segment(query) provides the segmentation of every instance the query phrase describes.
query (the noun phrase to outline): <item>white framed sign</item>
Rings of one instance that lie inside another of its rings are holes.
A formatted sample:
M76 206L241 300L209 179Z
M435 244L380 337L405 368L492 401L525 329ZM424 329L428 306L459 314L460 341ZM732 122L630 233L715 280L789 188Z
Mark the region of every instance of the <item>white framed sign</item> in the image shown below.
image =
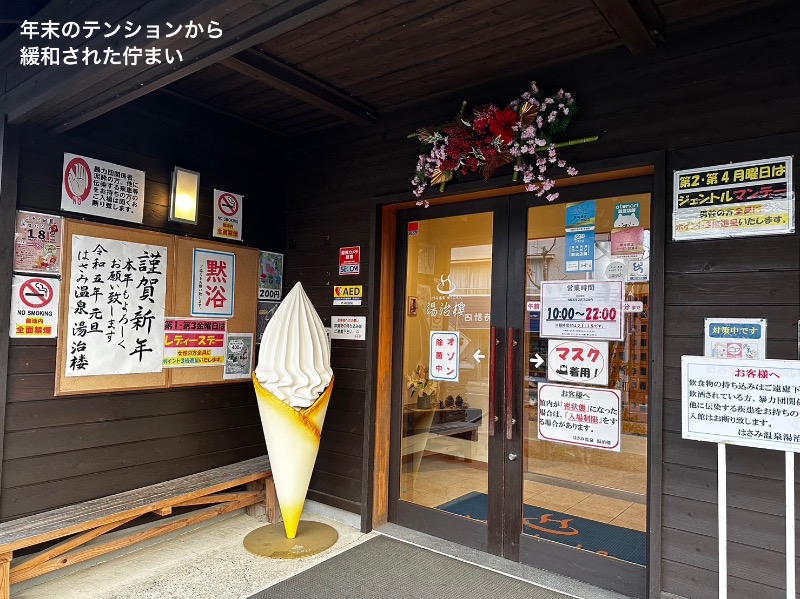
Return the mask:
M430 336L430 360L429 377L434 380L455 382L459 380L461 339L459 331L431 331Z
M362 316L331 316L331 339L356 340L365 340L366 336L366 317Z
M544 281L541 285L541 338L573 338L617 341L622 340L624 327L623 308L624 281L598 281Z
M62 174L61 210L142 224L143 218L145 173L139 170L75 154L65 153Z
M164 331L168 257L166 247L79 235L71 235L72 257L70 273L64 273L67 287L66 337L63 341L66 345L65 377L78 376L161 372L164 347Z
M608 367L609 343L604 341L564 340L548 339L547 366L547 378L551 381L573 383L577 384L608 385L609 371Z
M234 313L235 263L236 254L198 248L193 249L193 259L192 297L190 315L196 317L233 317Z
M584 446L620 452L621 431L621 397L619 391L612 389L603 389L546 383L539 383L538 392L538 407L539 411L538 432L539 439L572 445Z
M681 359L682 391L682 437L688 439L794 452L800 452L800 360L750 360L685 356Z

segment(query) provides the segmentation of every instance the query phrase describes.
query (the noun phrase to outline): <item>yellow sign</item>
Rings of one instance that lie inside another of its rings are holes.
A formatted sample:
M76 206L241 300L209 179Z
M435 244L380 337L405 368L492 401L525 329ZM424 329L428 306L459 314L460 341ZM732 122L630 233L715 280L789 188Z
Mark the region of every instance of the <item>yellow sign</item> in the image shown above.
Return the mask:
M360 298L363 296L362 291L362 285L352 285L350 286L334 286L334 298Z

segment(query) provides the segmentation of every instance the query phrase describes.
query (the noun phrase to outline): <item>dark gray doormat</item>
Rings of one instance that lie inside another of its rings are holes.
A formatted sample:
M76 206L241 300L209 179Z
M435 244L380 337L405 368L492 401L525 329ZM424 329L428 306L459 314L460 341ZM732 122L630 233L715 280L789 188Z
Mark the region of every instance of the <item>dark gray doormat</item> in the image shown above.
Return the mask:
M384 536L377 536L362 543L254 595L249 599L490 599L496 597L507 599L572 599L567 595L556 592Z

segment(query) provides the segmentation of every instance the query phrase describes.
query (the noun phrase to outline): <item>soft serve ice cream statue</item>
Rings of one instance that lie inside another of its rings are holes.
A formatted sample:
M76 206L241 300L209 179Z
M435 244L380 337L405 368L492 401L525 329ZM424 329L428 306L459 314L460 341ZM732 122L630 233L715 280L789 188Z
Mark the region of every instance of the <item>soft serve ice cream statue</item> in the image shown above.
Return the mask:
M320 436L333 384L329 347L324 326L299 281L286 296L267 325L261 340L257 366L253 374L253 379L277 495L287 538L295 538L320 442Z

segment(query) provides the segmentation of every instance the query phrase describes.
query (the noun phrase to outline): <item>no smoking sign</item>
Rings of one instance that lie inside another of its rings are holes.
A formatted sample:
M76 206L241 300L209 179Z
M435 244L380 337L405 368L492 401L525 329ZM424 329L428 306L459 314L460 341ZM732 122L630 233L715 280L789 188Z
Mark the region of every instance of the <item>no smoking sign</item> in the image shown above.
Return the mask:
M12 282L11 330L11 337L56 337L58 320L58 298L60 291L60 280L14 275Z
M53 299L53 288L51 284L42 278L30 278L21 285L19 293L21 302L30 308L37 309L41 309L47 307Z
M236 194L215 189L214 192L214 221L213 236L225 239L238 241L242 241L242 205L243 195Z
M217 200L218 206L223 215L228 216L234 216L238 214L239 208L239 203L237 198L232 193L222 193Z

